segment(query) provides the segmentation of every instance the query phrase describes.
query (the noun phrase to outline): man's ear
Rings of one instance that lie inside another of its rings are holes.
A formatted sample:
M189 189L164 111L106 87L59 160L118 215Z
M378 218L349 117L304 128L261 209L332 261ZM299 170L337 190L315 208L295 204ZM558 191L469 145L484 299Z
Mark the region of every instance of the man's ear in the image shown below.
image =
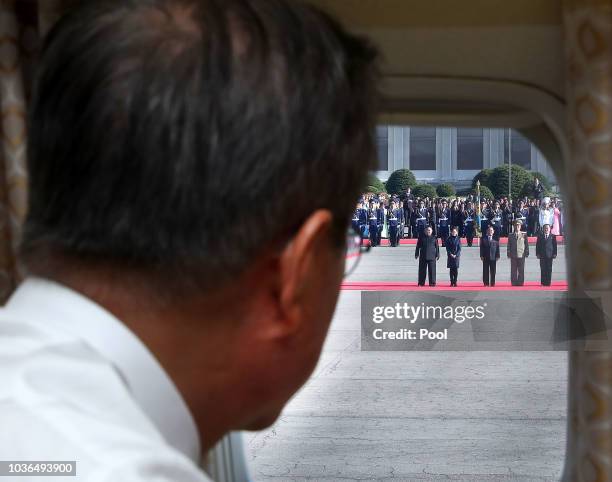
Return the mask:
M333 248L331 237L333 224L333 216L330 211L321 209L316 211L309 216L281 254L279 265L280 288L279 293L279 305L283 318L284 324L283 328L287 334L300 329L302 324L307 318L306 313L309 308L304 300L308 291L316 287L321 276L334 260L330 254Z

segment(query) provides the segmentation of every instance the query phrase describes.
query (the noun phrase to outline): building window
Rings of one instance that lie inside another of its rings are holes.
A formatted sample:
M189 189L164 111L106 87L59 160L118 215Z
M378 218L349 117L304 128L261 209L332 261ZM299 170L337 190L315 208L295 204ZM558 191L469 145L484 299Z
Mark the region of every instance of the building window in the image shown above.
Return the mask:
M424 170L436 171L436 128L410 127L410 169L415 171Z
M389 170L388 147L388 126L378 126L376 130L377 142L378 164L378 170L383 171Z
M483 128L457 128L457 170L480 170L484 167L483 148Z
M531 169L531 142L519 133L519 132L512 129L506 129L504 132L504 161L506 164L510 162L529 170Z

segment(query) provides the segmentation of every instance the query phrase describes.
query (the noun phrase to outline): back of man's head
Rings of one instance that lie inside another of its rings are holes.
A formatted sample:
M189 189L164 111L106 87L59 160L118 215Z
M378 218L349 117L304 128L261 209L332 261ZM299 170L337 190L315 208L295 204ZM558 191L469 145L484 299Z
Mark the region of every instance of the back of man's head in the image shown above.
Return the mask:
M201 288L226 280L243 270L263 245L290 236L313 211L323 208L332 211L337 245L344 242L344 230L373 154L374 51L366 42L348 34L330 18L311 7L281 0L127 0L87 2L58 22L46 41L30 114L28 153L30 177L30 198L22 248L24 258L33 272L56 253L83 260L99 260L160 273L165 283L170 279L194 282Z

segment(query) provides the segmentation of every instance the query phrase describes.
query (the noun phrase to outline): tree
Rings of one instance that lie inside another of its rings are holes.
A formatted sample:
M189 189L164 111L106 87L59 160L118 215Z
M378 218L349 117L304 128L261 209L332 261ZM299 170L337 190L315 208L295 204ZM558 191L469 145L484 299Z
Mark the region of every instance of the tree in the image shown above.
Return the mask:
M494 198L493 194L490 189L486 186L481 184L480 188L480 192L481 200L493 200ZM471 193L475 196L477 195L477 191L475 187L474 189L471 190Z
M419 184L411 191L415 197L425 198L426 197L433 198L437 197L436 189L432 185L426 184Z
M439 197L450 197L455 195L456 191L455 187L451 184L447 183L442 183L444 184L441 184L436 187L436 191Z
M492 170L488 180L488 186L496 198L504 196L508 196L509 190L509 165L502 165ZM511 196L514 199L519 198L526 183L533 182L533 178L530 172L518 165L512 165L511 168L512 175Z
M485 186L489 187L490 177L493 171L492 169L483 169L473 178L472 183L472 188L476 188L477 181L480 181L481 185L485 185Z
M386 192L385 186L381 180L374 174L370 173L368 175L366 187L364 188L364 192L371 192L377 194Z
M392 173L388 179L386 184L387 192L391 194L395 194L399 195L405 192L408 187L414 189L417 184L416 178L412 172L408 169L398 169Z
M474 188L473 190L470 186L469 188L463 188L458 190L456 194L458 196L464 197L474 192Z

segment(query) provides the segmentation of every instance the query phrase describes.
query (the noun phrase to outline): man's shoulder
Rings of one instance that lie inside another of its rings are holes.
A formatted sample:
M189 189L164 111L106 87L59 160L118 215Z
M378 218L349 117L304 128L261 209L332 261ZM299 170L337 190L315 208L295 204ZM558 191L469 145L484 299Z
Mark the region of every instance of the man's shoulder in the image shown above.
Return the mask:
M3 329L3 336L0 340L0 356L4 361L0 366L0 426L0 451L6 460L53 460L76 461L80 480L120 480L127 481L164 480L206 481L198 467L187 457L167 443L159 431L134 400L125 382L115 367L80 339L64 332L15 318L4 310L0 310L0 323Z
M74 463L80 481L112 482L116 481L137 482L155 480L161 482L181 481L190 482L208 482L209 480L201 469L185 456L154 436L149 439L130 430L129 421L125 421L123 431L120 427L107 425L102 421L95 421L93 417L65 407L60 403L51 403L46 407L32 407L22 404L2 400L0 404L0 423L3 428L0 438L0 449L5 459L18 460L62 461Z

